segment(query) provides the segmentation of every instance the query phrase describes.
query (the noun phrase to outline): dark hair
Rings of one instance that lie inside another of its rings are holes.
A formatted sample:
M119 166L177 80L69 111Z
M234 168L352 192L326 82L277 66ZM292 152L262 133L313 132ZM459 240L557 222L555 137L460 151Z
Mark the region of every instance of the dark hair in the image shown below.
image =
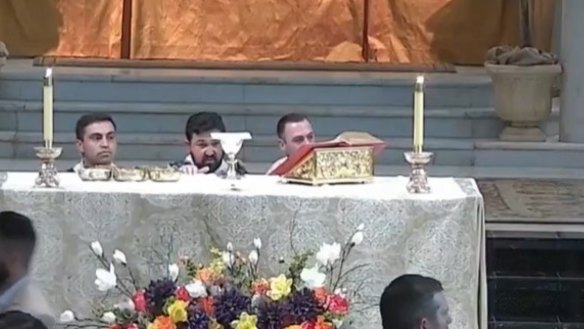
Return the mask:
M0 212L0 248L13 252L12 251L23 253L26 261L28 263L32 257L36 243L36 234L31 220L27 217L21 214L11 211Z
M117 129L116 124L111 116L107 114L103 113L89 113L91 114L86 114L80 117L77 122L75 131L77 140L82 140L85 132L85 128L93 123L109 121L113 126L115 131Z
M290 123L296 123L304 121L308 121L308 117L302 114L296 113L289 113L281 117L277 123L277 134L279 138L283 138L284 132L287 124Z
M436 315L437 307L433 300L435 294L443 291L441 283L433 278L410 274L401 276L392 281L385 289L381 297L380 303L380 307L383 329L414 329L422 318L432 318Z
M192 140L193 135L197 135L202 133L206 133L214 131L225 132L226 128L222 118L218 113L214 112L200 112L190 116L187 122L185 130L185 135L188 141Z
M19 311L11 311L0 314L0 329L47 329L47 327L38 319L27 313Z

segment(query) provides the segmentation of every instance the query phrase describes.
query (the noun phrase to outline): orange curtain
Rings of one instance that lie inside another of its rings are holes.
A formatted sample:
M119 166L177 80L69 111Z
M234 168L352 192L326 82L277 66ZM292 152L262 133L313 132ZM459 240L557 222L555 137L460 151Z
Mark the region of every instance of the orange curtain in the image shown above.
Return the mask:
M117 58L120 54L122 1L115 0L0 0L0 40L4 41L12 56L34 56L43 54L79 57L90 57Z
M215 60L247 60L251 61L272 60L286 60L295 61L321 59L326 56L337 46L344 42L359 43L361 27L356 24L359 20L359 13L353 0L316 1L312 0L174 0L170 1L152 0L134 1L132 27L131 58L165 58Z
M363 14L363 0L171 0L133 0L131 59L247 60L251 61L274 60L303 61L320 60L341 62L360 61ZM486 50L493 45L518 43L518 0L371 0L370 43L377 61L396 63L432 63L481 64ZM12 55L23 56L48 55L60 56L119 58L121 46L122 0L0 0L0 40L5 41ZM549 49L553 22L553 0L534 0L534 39L537 46Z

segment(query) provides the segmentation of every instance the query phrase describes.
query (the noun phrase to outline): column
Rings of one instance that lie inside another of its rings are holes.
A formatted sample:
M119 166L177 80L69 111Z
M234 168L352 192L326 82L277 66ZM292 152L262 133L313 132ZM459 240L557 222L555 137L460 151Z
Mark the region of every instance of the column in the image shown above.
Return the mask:
M560 37L560 60L563 66L560 109L560 141L565 142L584 143L584 26L583 22L584 16L584 0L562 0Z

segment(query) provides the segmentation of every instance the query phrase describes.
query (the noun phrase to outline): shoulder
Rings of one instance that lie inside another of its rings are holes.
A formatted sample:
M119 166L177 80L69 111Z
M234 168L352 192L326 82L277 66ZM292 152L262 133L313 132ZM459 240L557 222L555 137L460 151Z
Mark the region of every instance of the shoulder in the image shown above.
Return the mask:
M39 288L34 285L30 284L21 290L15 299L11 310L19 311L30 314L43 322L47 327L51 328L55 322L55 316L51 308Z
M284 158L279 159L273 163L269 169L266 174L269 175L278 167L287 160L287 157L282 157Z

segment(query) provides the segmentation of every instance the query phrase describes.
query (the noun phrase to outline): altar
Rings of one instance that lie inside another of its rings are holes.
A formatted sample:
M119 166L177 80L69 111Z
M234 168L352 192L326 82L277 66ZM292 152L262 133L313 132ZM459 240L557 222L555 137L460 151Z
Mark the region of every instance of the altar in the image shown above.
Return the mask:
M406 273L417 273L435 277L442 282L449 300L454 329L486 329L486 283L484 274L484 214L482 197L473 179L431 178L432 194L407 194L405 177L378 177L370 184L315 187L281 184L275 176L249 176L240 181L240 191L231 191L226 181L212 175L184 176L176 183L155 183L83 182L74 174L60 174L62 188L58 189L32 188L36 173L0 173L0 209L22 212L34 221L39 237L33 275L58 313L69 308L78 313L90 313L90 301L100 297L94 286L96 263L88 244L98 239L110 255L114 249L121 249L140 274L139 279L148 280L148 270L162 265L161 260L165 255L175 261L183 255L206 261L212 246L224 247L230 241L238 249L248 250L258 236L263 241L262 256L270 260L263 263L278 266L278 258L290 256L294 250L318 249L320 244L347 238L360 224L364 224L365 241L355 250L349 265L366 265L361 270L353 273L352 284L359 286L362 303L353 317L353 328L381 328L378 305L379 297L386 285L396 276ZM264 268L274 273L278 268Z

